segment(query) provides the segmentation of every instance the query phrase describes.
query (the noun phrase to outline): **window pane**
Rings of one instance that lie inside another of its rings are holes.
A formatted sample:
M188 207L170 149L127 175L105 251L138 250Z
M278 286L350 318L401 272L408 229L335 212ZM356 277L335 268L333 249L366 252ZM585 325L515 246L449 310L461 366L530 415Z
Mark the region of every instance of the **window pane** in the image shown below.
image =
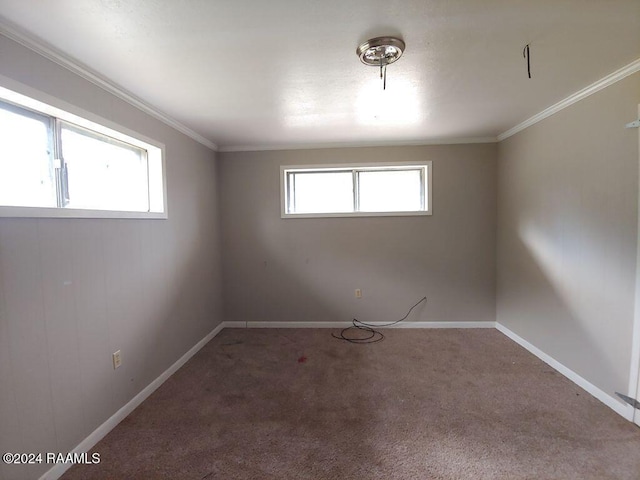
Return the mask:
M23 115L0 107L0 172L0 205L11 206L46 207L57 207L55 184L55 177L49 143L48 119Z
M363 171L359 172L359 209L363 212L422 211L421 196L421 183L420 170L413 170Z
M92 134L65 124L60 132L64 159L67 164L68 176L69 202L66 208L126 211L149 211L148 173L146 153L141 149L127 145L98 134Z
M354 211L353 200L353 189L352 172L334 172L290 173L290 194L293 200L290 204L290 213L333 213L350 212Z

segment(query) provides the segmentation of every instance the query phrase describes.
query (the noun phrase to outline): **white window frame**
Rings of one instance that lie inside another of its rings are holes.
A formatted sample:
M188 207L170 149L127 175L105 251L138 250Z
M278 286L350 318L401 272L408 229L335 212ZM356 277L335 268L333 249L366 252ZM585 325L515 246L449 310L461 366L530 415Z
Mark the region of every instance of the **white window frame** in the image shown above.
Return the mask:
M340 164L280 166L280 175L281 218L285 219L298 218L356 217L410 216L425 216L432 215L433 206L432 201L432 161L423 161L421 162L397 162ZM290 213L287 207L289 202L288 179L288 174L292 172L317 172L350 171L354 174L354 204L357 209L358 201L358 190L356 178L356 172L363 171L404 170L422 168L421 182L423 210L413 211L364 212L360 211L331 213Z
M106 210L76 209L59 207L0 206L0 217L35 218L108 218L131 219L168 219L165 150L163 144L115 123L13 80L0 74L0 100L38 114L55 118L116 140L147 151L150 212L142 212Z

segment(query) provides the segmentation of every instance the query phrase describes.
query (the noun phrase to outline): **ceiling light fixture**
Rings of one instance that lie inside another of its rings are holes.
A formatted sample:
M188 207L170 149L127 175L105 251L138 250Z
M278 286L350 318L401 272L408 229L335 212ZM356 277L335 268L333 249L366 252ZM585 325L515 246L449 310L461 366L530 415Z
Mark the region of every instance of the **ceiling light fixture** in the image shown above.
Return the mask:
M403 40L395 37L376 37L365 42L356 49L357 54L360 59L365 65L379 67L380 69L380 78L383 79L383 89L386 89L386 66L396 62L402 55L405 49L405 44Z

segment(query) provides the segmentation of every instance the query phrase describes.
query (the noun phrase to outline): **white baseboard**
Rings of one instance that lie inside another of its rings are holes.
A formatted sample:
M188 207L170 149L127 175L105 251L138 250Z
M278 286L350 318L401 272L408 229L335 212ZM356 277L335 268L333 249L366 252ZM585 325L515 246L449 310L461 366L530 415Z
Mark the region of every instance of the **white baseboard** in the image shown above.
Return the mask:
M431 328L495 328L495 322L491 321L445 322L414 322L408 321L389 327L383 327L388 322L366 322L378 328L414 328L418 329ZM235 327L256 328L345 328L353 325L351 321L345 322L274 322L266 321L264 322L225 322L225 327L228 327L227 323L242 324Z
M225 327L225 322L222 322L158 377L94 431L72 450L72 453L82 453L87 452L92 448L158 388L172 375L178 370ZM57 464L41 476L39 480L57 480L73 465L70 463Z
M536 356L577 385L609 407L627 420L632 421L633 417L633 408L623 403L594 385L552 357L536 347L503 325L496 322L496 329Z
M246 328L303 328L307 329L312 328L318 329L319 328L345 328L351 325L351 322L343 322L345 321L337 322L288 322L284 321L280 322L276 321L251 321L245 323Z
M389 328L412 328L423 329L427 328L448 329L484 328L495 328L495 322L491 321L461 321L459 322L404 322ZM371 322L372 325L376 325L381 322Z
M247 328L247 322L239 321L225 321L221 323L225 326L222 328Z

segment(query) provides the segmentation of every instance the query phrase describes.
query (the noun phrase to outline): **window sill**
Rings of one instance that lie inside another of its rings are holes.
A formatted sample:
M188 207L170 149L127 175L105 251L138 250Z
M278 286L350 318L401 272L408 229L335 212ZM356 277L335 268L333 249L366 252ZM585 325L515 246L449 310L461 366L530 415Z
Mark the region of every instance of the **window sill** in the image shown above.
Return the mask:
M141 212L77 209L34 207L0 206L0 218L66 218L107 219L168 219L167 212Z
M304 218L333 218L356 217L391 217L414 216L429 216L433 213L429 211L411 211L409 212L354 212L332 213L321 213L293 214L289 213L281 214L281 219Z

